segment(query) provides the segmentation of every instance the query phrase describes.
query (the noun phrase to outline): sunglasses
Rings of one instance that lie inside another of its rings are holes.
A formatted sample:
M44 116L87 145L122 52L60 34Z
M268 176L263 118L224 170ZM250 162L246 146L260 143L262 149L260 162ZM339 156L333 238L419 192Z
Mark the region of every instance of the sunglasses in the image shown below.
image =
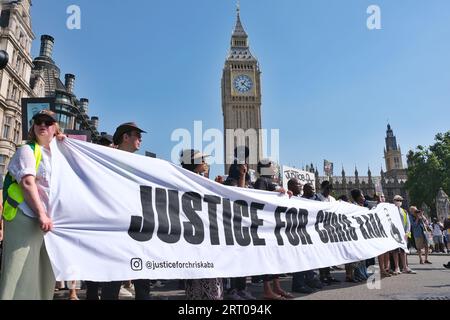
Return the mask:
M54 124L55 122L50 120L36 119L34 122L35 125L39 126L43 124L48 127Z
M138 138L142 138L142 136L140 132L133 131L126 134L130 135L128 136L133 136Z

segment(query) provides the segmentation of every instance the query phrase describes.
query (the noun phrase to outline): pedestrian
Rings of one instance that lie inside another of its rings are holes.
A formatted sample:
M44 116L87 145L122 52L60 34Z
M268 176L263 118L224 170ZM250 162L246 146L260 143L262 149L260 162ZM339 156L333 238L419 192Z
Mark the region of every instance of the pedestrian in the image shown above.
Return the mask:
M413 214L414 218L412 222L412 233L413 231L416 246L419 257L420 264L432 264L428 259L428 247L427 236L425 235L426 221L423 215L423 212L416 207L412 206L409 211ZM422 258L422 249L426 250L425 251L425 262Z

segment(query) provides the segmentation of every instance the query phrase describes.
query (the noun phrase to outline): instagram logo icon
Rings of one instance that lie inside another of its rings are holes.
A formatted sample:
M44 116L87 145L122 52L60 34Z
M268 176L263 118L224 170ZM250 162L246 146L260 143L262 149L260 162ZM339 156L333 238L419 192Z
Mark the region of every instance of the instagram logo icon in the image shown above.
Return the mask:
M143 267L142 264L142 260L139 258L134 258L132 259L131 260L131 269L134 271L141 271Z

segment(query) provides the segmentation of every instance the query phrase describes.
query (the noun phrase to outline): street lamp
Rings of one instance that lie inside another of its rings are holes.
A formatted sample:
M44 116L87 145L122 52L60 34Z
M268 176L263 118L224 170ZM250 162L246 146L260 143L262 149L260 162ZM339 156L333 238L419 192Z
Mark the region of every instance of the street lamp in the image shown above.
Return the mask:
M0 50L0 70L4 69L8 63L9 59L9 56L7 52L3 50Z

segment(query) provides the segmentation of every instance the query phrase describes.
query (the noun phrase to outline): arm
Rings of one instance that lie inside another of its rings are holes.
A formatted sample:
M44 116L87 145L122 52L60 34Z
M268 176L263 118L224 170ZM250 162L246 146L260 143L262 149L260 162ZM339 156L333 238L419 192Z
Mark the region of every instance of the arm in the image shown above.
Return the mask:
M20 183L23 193L25 201L30 208L37 214L39 221L41 229L45 232L51 231L53 227L52 220L48 217L43 205L40 199L34 176L30 175L26 175L28 176L23 177Z
M246 181L247 167L244 165L240 165L240 174L238 183L238 187L245 188L246 186Z

